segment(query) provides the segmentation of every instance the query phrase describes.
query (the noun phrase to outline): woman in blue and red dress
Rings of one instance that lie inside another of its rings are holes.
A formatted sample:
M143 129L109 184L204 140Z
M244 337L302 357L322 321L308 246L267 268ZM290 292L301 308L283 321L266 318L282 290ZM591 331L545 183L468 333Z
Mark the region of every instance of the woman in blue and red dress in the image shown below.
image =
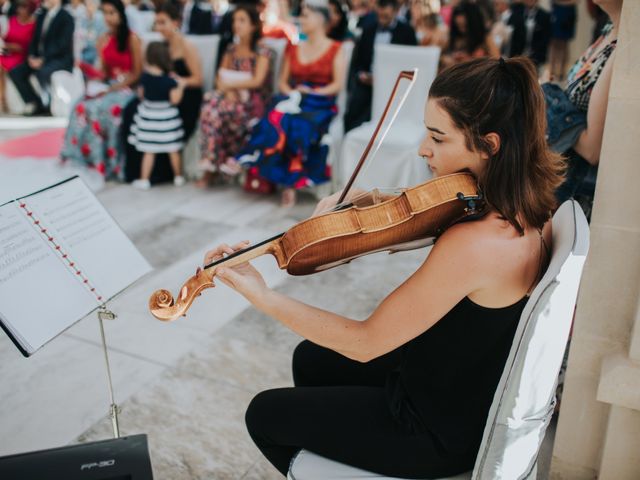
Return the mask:
M328 147L320 142L337 112L336 97L342 87L345 68L340 42L332 41L326 34L326 27L329 21L329 3L322 0L306 1L300 17L300 26L307 39L299 44L289 46L286 52L281 73L279 87L281 94L274 99L273 106L254 129L249 144L239 155L240 163L257 166L259 175L283 188L282 204L287 207L295 204L296 190L324 182L331 178L331 173L326 164Z

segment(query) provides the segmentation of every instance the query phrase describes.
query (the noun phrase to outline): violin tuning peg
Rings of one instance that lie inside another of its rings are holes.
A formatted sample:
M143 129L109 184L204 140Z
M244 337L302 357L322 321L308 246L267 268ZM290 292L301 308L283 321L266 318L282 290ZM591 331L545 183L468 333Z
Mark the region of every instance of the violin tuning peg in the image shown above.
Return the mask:
M195 276L198 277L202 270L201 267L198 266L196 270Z

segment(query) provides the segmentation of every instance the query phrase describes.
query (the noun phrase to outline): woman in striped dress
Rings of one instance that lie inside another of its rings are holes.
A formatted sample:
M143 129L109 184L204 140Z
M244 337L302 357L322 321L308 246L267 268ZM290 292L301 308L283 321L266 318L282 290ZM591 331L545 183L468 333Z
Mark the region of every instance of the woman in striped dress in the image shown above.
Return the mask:
M162 42L151 42L147 48L146 57L146 68L140 80L139 93L142 100L138 107L128 140L138 151L143 153L141 172L141 178L133 182L133 186L147 191L151 187L149 179L155 162L155 155L159 153L168 153L174 174L174 185L181 186L186 182L181 174L181 159L180 152L183 146L184 131L181 118L176 105L181 101L184 91L185 83L179 76L177 81L170 74L172 63L167 43Z

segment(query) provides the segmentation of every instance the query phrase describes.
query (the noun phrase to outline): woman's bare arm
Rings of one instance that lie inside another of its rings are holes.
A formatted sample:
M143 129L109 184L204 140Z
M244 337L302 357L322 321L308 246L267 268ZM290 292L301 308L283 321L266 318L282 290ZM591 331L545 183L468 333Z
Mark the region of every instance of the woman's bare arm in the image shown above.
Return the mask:
M615 49L605 64L602 72L593 88L589 101L587 113L587 127L581 134L577 142L573 147L576 152L592 165L598 165L601 151L608 102L609 92L613 68L615 53Z

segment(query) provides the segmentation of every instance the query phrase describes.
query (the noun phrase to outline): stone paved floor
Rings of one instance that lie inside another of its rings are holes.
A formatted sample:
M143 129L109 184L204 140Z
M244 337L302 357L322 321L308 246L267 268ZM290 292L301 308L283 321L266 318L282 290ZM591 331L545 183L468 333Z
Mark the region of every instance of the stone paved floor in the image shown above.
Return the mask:
M223 286L206 292L193 306L187 317L168 324L153 319L145 307L149 294L158 288L167 288L175 292L201 261L205 249L218 243L248 239L255 242L268 237L309 216L315 201L307 196L293 210L280 210L276 199L247 195L235 187L219 187L203 192L189 185L181 189L163 185L143 193L124 185L109 184L97 195L156 270L118 297L110 306L121 317L106 325L116 397L123 410L120 419L122 434L148 433L155 479L262 479L281 478L254 447L244 427L243 413L252 396L262 389L291 385L290 354L301 338L255 311L238 295ZM81 441L109 438L111 431L106 415L108 401L97 319L90 317L81 321L31 357L24 360L5 335L0 335L0 455L45 448ZM420 251L394 255L378 254L314 276L293 278L278 270L273 259L264 257L254 262L271 285L299 299L356 318L364 318L380 300L417 267L427 253ZM545 478L554 430L552 426L542 452L539 478Z

